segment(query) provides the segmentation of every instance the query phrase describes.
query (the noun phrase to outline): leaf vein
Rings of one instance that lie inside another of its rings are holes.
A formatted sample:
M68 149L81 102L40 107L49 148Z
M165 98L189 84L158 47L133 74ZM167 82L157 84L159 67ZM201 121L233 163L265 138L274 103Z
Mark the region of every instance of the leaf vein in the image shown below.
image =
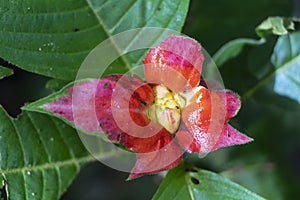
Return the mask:
M129 12L135 5L138 1L132 1L134 2L130 4L129 7L124 10L124 12L115 24L110 30L110 32L114 32L115 30L119 25L122 21L127 15Z
M46 149L46 146L44 142L41 138L39 130L36 125L33 119L32 120L32 116L27 112L26 113L27 115L30 123L31 123L33 128L35 129L35 133L37 133L38 139L41 143L42 148L43 147L45 154L46 152L47 157L47 161L50 162L49 156L50 152L49 154L47 147ZM25 113L24 114L25 116Z
M0 33L16 34L20 34L20 35L24 34L24 35L28 34L32 34L33 36L40 35L52 36L55 35L62 35L64 36L68 34L77 34L79 32L85 32L96 29L97 28L102 27L98 24L88 27L84 28L86 29L79 29L81 30L76 33L74 31L64 32L31 32L19 31L17 32L13 30L12 31L6 30L5 31L1 30L0 29Z
M19 16L24 17L26 15L30 15L28 16L32 15L36 16L37 15L53 15L55 16L59 14L62 15L60 14L74 13L85 10L88 10L89 8L89 6L81 6L83 7L79 7L75 9L69 10L58 10L55 12L39 12L29 13L31 12L24 13L20 13L10 12L9 15L12 16Z
M55 171L57 176L58 184L58 192L57 196L60 196L58 195L62 193L62 182L61 175L60 171L58 167L55 167Z
M8 169L0 170L0 173L6 174L10 174L21 173L27 171L34 171L41 170L52 169L56 167L62 167L72 165L74 165L76 162L80 164L96 160L91 156L90 155L76 159L70 159L62 161L58 161L50 163L44 163L44 164L27 167L27 166L19 168L12 168ZM104 158L108 157L114 154L114 152L113 152L105 154L105 155L101 154L98 156L101 157L101 156Z
M281 68L278 68L272 72L260 81L257 83L241 96L242 101L246 101L247 100L261 88L277 74L275 73L278 73L289 68L290 67L296 62L300 60L300 54L298 54L288 62L284 64Z
M191 198L191 200L195 200L195 197L190 184L188 181L189 177L189 175L185 175L185 182L189 192L189 194Z
M61 135L61 131L60 130L55 123L53 119L54 118L50 118L50 120L59 136L61 141L65 144L63 145L67 147L69 156L73 159L75 159L75 157L72 151L70 146L68 145L64 139L65 138Z
M13 126L14 129L19 143L23 156L23 163L25 166L26 162L25 155L25 151L21 138L19 131L16 126L13 120L9 117L8 118L9 120Z
M120 50L115 42L112 38L112 34L109 31L109 30L105 24L103 20L97 13L97 12L90 1L91 0L86 0L86 1L88 5L91 9L93 12L95 16L98 20L104 31L108 37L107 38L108 40L109 38L111 42L114 46L118 52L120 56L120 57L124 63L127 68L130 69L131 69L130 65L126 58L123 56L121 54Z

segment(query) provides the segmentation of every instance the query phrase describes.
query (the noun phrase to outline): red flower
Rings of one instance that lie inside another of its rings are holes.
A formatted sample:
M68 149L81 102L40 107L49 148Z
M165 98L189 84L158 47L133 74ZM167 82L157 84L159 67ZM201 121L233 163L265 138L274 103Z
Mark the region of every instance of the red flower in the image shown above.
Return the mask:
M136 76L129 77L125 75L111 75L98 80L91 80L83 81L70 87L67 91L70 95L62 96L43 107L72 122L75 126L88 132L105 132L111 141L122 145L136 153L137 159L136 163L130 174L129 179L136 178L144 174L150 174L170 169L178 165L182 158L182 151L184 150L190 153L208 153L221 147L246 143L253 140L239 132L227 123L231 117L235 116L240 106L240 101L237 95L228 90L211 90L203 86L199 85L204 57L199 44L194 40L187 37L177 36L170 36L157 47L150 50L143 62L145 71L145 82Z

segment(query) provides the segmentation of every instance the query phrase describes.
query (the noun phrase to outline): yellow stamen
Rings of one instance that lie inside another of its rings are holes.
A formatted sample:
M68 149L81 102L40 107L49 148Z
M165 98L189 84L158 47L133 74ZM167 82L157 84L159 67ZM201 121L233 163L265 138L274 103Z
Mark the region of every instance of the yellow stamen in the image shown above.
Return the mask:
M155 96L155 100L153 104L149 109L148 112L148 116L150 119L155 121L162 125L167 130L171 133L175 133L179 126L180 125L181 113L182 108L185 106L185 99L178 94L174 93L167 88L161 85L157 85L159 86L154 86L153 89Z

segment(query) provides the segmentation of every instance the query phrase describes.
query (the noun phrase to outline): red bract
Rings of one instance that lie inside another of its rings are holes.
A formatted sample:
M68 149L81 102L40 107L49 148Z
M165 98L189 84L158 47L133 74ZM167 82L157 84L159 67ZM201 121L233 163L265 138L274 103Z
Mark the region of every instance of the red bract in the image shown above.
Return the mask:
M235 116L240 106L240 101L237 95L228 90L210 90L204 86L199 86L202 66L204 59L200 45L194 40L187 37L177 36L170 36L157 47L150 50L143 62L144 64L146 83L134 75L130 77L123 75L111 75L98 80L87 80L74 85L67 89L68 95L62 96L43 107L57 114L71 122L77 127L88 132L105 132L111 141L122 145L136 153L137 160L129 178L136 178L144 174L151 174L170 169L178 165L182 158L182 151L202 153L207 153L222 147L245 143L253 140L236 130L227 123L231 117Z
M202 68L204 57L201 51L201 48L196 41L186 37L176 36L170 36L157 47L150 50L146 57L143 61L145 70L145 77L148 83L161 84L165 86L175 92L179 92L190 87L195 87L199 84L200 80L200 76Z

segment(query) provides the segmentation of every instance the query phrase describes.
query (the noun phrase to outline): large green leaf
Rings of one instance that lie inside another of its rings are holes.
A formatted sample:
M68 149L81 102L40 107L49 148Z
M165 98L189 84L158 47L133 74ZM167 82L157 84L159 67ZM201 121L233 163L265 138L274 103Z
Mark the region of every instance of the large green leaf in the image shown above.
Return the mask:
M0 79L5 78L3 77L9 76L13 74L13 70L11 69L0 66Z
M25 112L17 119L10 118L1 107L0 109L0 176L0 187L5 188L3 196L7 196L10 200L27 199L35 199L40 200L59 199L75 177L79 170L81 165L85 163L93 160L80 141L76 131L70 127L64 124L59 120L40 114ZM104 157L107 155L101 155Z
M219 199L223 199L230 200L228 199L253 200L258 200L264 199L259 196L237 184L232 182L225 178L212 172L204 170L199 170L190 166L186 164L182 164L169 172L156 193L153 198L155 200L159 200L172 199L179 200L183 199L188 200L212 199L216 200Z
M266 41L264 40L256 40L248 38L238 38L240 39L236 39L229 42L224 45L214 54L213 59L216 64L219 68L224 65L227 61L234 58L240 54L245 46L249 45L251 46L255 46L263 44Z
M300 104L300 32L290 34L286 35L280 37L277 42L271 59L272 63L276 68L275 72L274 91L279 94L285 96L289 97L299 102Z
M179 31L184 23L188 7L189 0L154 0L150 1L136 0L128 0L124 1L114 0L70 0L66 1L54 0L39 1L35 0L18 0L14 1L0 0L0 57L26 70L48 76L66 80L71 80L75 78L77 70L88 53L98 44L113 35L129 29L144 27L156 27L167 28ZM131 67L131 64L137 61L137 57L122 56L117 67L123 66L117 71L121 71ZM114 48L119 49L116 43Z

